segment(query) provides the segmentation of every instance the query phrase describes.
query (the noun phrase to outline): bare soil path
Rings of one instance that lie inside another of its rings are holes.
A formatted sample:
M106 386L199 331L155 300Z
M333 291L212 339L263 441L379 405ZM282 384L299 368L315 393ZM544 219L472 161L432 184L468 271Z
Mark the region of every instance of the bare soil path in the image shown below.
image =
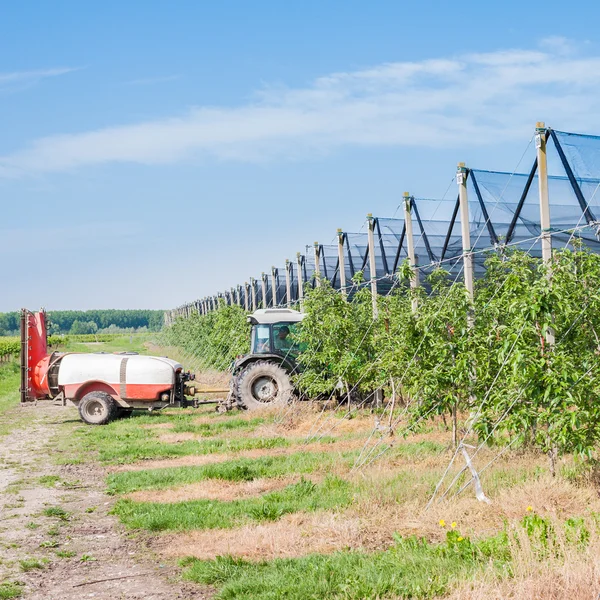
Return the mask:
M211 591L180 581L176 564L159 559L149 550L142 537L129 535L109 513L114 500L104 493L104 469L95 464L56 465L57 442L61 436L67 436L77 417L75 410L49 405L25 407L4 413L3 419L15 418L18 423L14 431L0 439L0 581L18 582L22 586L23 598L33 600L66 600L86 598L101 600L172 600L207 599L212 596ZM22 425L23 411L27 411L26 426Z

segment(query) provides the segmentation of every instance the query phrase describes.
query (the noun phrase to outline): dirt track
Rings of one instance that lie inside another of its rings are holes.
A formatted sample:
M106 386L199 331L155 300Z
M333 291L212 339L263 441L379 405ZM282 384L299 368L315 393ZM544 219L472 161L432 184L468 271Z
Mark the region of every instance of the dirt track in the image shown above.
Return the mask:
M154 600L181 600L211 598L211 592L179 581L176 563L159 562L144 545L143 539L129 537L109 512L114 500L104 493L104 470L94 464L57 466L53 460L56 454L55 444L59 435L67 435L64 423L78 418L73 410L50 406L15 408L13 415L28 411L31 417L27 426L19 428L0 440L0 581L19 581L25 584L22 598L34 600L62 600L93 598L100 600L135 599ZM43 511L51 507L60 507L69 514L61 516L44 516ZM38 567L23 571L21 560L38 559ZM73 553L68 557L59 557L56 552ZM12 418L9 411L2 418ZM49 476L54 476L58 481L52 481Z

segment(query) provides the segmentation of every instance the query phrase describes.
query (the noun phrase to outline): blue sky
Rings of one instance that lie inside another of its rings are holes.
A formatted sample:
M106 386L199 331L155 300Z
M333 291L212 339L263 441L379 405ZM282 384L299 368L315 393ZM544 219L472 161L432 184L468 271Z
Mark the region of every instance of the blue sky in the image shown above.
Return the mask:
M557 129L600 133L600 49L595 28L600 11L594 3L581 3L573 10L540 2L463 3L431 2L257 2L102 2L4 3L0 10L0 260L0 311L45 305L48 309L170 307L232 286L284 262L315 240L330 244L337 228L359 231L367 212L391 217L404 189L423 197L442 197L460 160L474 167L512 171L528 143L536 120L544 120Z

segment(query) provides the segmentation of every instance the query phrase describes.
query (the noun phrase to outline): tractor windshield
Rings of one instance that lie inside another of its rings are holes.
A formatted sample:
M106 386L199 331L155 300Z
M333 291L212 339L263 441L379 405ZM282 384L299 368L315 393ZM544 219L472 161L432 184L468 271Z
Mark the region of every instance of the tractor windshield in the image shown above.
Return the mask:
M255 354L267 353L271 353L270 334L270 325L256 325L253 329L252 347L251 352Z
M268 324L258 324L253 327L251 353L258 354L273 353L296 356L302 349L295 340L295 337L298 332L298 323L282 322L270 325Z

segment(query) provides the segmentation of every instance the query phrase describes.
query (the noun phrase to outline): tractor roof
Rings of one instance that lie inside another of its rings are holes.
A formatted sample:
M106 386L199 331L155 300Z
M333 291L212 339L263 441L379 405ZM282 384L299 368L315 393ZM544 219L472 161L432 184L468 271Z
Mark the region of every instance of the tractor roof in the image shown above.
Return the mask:
M259 309L249 316L248 317L248 322L255 324L271 324L283 322L289 323L293 323L302 321L306 314L291 309L283 308L275 308L273 309Z

